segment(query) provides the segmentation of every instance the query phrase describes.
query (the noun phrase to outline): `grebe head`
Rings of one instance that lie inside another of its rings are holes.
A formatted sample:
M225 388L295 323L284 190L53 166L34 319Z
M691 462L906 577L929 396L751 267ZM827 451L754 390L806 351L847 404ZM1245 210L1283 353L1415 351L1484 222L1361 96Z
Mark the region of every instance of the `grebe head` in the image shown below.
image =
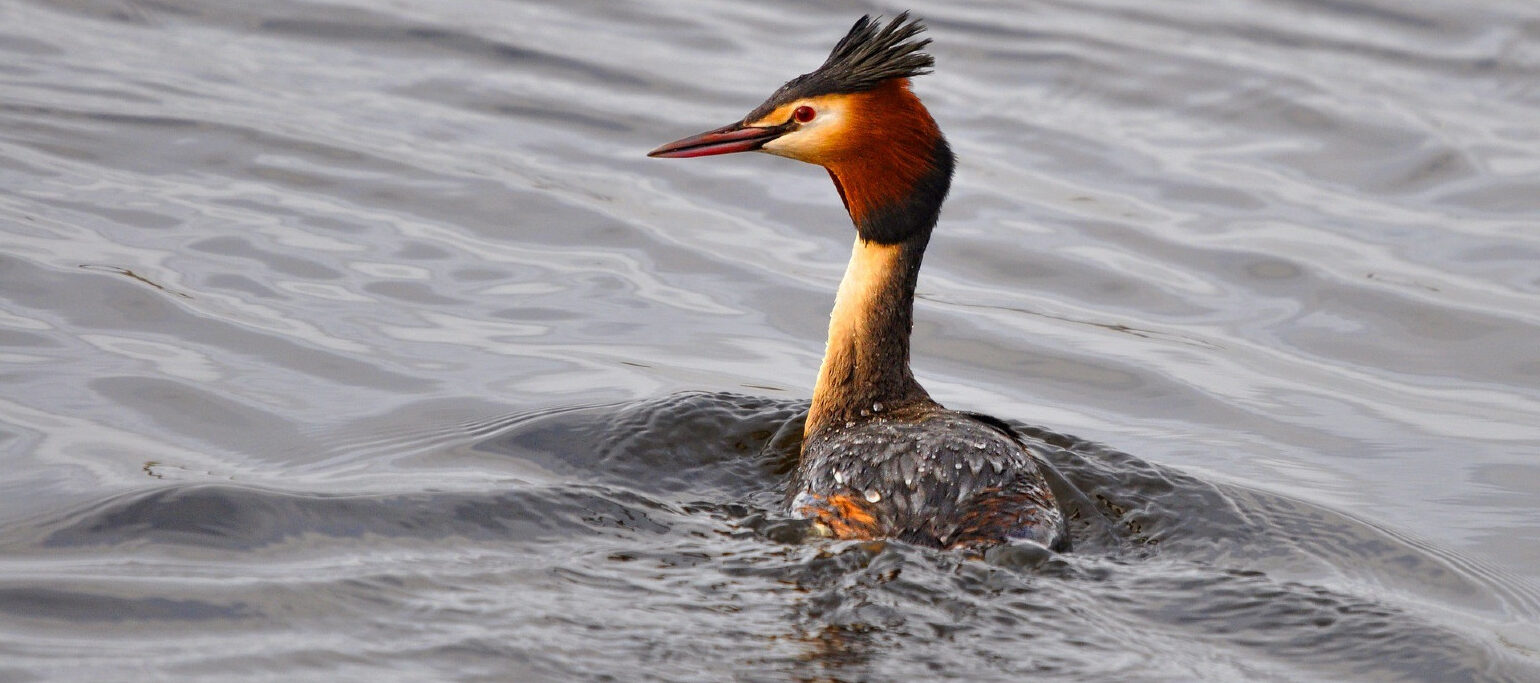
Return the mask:
M922 50L931 41L914 38L926 28L904 12L883 26L867 15L857 21L820 68L790 80L740 121L657 147L648 156L668 158L689 158L748 151L760 151L822 166L828 170L863 240L894 244L930 231L950 183L953 158L937 125L910 87L910 78L928 73L935 60Z

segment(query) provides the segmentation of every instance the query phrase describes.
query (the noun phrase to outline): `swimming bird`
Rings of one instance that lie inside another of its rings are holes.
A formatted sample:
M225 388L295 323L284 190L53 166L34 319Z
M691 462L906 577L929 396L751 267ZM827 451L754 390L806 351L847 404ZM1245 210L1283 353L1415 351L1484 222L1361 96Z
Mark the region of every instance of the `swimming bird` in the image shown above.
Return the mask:
M979 551L1005 543L1025 543L1066 550L1069 543L1065 517L1047 483L1042 464L1005 423L983 415L948 410L931 398L911 374L910 349L914 295L921 262L953 176L954 156L936 123L911 88L911 78L931 72L935 60L923 50L931 40L917 38L926 28L906 12L885 24L867 15L858 20L818 69L790 80L738 122L660 146L648 156L682 159L756 150L825 167L856 229L853 250L832 309L826 348L806 419L800 456L788 492L788 509L825 535L845 539L894 538L927 546Z

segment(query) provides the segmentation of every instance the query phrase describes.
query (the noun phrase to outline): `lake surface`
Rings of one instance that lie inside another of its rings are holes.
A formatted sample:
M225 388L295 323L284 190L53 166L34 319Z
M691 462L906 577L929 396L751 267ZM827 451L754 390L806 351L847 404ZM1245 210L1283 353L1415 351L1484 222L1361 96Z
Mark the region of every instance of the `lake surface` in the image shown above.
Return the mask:
M823 171L763 154L677 162L644 158L657 144L736 120L787 78L814 68L859 14L905 7L805 3L8 1L0 16L0 680L550 680L1021 679L1027 675L1084 680L1540 679L1540 4L1410 0L913 2L930 27L937 72L914 82L958 153L959 171L919 283L913 362L919 379L945 404L1009 419L1084 496L1073 552L1045 559L998 552L983 560L896 543L801 541L780 507L795 423L806 406L852 230Z

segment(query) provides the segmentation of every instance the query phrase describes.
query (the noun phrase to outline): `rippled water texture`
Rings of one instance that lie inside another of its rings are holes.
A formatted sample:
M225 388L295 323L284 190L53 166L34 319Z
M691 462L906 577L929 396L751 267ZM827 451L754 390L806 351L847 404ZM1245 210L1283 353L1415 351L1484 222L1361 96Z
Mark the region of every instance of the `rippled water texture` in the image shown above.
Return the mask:
M1074 489L1076 551L1049 558L999 551L983 560L898 544L803 541L778 504L852 232L822 171L760 154L672 163L643 157L656 144L737 119L786 78L814 67L859 13L903 7L820 3L10 1L0 11L0 680L166 678L245 680L964 678L1537 680L1540 676L1540 8L1530 2L1399 0L915 2L931 27L938 72L915 82L961 158L957 178L920 282L915 372L944 403L1012 420Z

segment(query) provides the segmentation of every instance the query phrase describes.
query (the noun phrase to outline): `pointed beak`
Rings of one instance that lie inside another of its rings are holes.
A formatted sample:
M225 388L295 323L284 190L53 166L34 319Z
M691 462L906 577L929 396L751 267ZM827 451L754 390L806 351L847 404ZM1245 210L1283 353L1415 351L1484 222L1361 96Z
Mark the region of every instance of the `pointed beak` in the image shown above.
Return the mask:
M788 132L788 126L762 127L747 126L739 122L662 145L648 153L648 157L665 158L689 158L758 150L769 142Z

